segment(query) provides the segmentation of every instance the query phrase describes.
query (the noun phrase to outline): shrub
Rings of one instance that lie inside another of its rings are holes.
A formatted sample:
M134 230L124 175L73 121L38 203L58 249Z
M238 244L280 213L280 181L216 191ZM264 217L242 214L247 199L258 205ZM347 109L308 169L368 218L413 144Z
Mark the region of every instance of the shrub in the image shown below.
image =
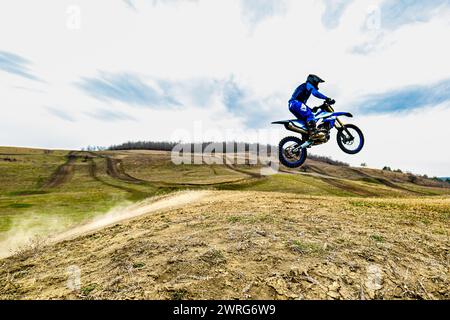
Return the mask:
M316 161L322 162L333 165L340 166L348 167L351 166L347 163L341 161L335 160L329 157L325 156L319 156L311 154L312 155L308 155L308 159L309 158Z
M418 179L418 177L411 173L410 174L409 172L408 177L409 182L414 183L416 183Z

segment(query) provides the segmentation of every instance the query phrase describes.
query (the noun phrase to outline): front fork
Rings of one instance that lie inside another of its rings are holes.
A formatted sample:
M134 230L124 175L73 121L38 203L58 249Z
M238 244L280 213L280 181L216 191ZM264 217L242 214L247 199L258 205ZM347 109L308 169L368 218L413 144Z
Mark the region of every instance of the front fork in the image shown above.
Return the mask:
M340 125L338 127L335 123L335 127L339 130L339 129L343 129L348 135L350 138L350 140L354 139L353 135L352 135L343 123L339 118L336 118L336 122Z

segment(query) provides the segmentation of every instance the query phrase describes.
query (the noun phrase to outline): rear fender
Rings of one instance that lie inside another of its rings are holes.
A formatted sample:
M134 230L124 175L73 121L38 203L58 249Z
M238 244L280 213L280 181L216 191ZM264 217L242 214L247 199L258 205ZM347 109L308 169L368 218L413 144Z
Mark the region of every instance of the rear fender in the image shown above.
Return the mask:
M277 124L284 125L284 126L287 130L302 134L307 134L308 132L307 126L306 125L304 121L298 119L294 119L292 120L287 120L272 122L272 124Z

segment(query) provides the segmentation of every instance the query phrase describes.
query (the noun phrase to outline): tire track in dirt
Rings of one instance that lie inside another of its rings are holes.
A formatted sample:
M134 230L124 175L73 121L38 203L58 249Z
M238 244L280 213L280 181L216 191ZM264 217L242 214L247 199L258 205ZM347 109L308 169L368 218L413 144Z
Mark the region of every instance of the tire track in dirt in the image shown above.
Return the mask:
M84 223L72 227L60 233L49 235L42 239L40 246L48 246L66 240L72 239L110 226L119 223L129 220L155 212L165 211L179 208L188 205L197 203L211 194L213 191L203 190L196 191L184 191L173 193L169 195L159 196L145 199L135 203L115 207L106 213L100 215ZM15 254L16 250L21 248L23 243L19 242L9 245L8 250L4 250L5 243L0 243L4 247L0 251L0 259L6 258Z
M251 180L247 178L244 178L231 181L206 183L172 183L164 181L149 181L136 178L126 173L123 166L123 162L121 160L115 159L106 156L102 156L107 160L107 173L112 177L123 181L128 182L139 184L150 184L154 186L165 187L202 187L219 186L241 182ZM261 175L252 173L232 167L230 169L239 173L249 175L255 177L261 178ZM214 174L216 172L213 170Z
M340 189L360 196L369 197L373 197L377 196L377 194L367 190L363 188L359 188L350 184L345 182L342 178L330 176L320 169L315 166L308 165L305 169L313 171L310 173L303 173L306 175L314 176L325 182L330 185L331 185Z
M126 173L123 167L123 162L119 159L115 159L107 155L99 154L90 151L86 152L96 158L103 158L106 162L106 173L112 178L123 181L128 183L141 184L147 184L154 185L150 181L139 179L130 175Z
M234 165L232 159L231 159L225 155L224 155L222 159L226 167L235 172L242 174L244 174L253 178L258 178L256 179L264 178L264 176L259 173L247 171L239 168Z
M130 175L125 171L122 160L112 158L106 155L96 154L91 152L87 152L95 157L99 157L105 159L107 167L107 174L112 178L128 183L141 184L161 188L179 188L186 187L193 188L210 187L227 185L255 180L255 178L261 179L262 178L266 178L258 173L249 172L237 168L224 162L229 169L244 175L250 176L250 178L247 177L231 181L206 183L176 183L164 181L150 181L137 178ZM104 180L99 182L108 184ZM215 175L218 173L213 169ZM117 186L111 184L112 188ZM129 188L123 187L129 189Z
M148 181L142 180L134 177L126 173L123 167L123 162L120 160L109 157L105 157L107 165L107 174L113 178L124 181L137 184L148 183Z
M126 173L123 167L123 163L121 160L115 159L109 157L105 157L107 164L107 173L113 178L127 182L139 184L151 184L152 186L169 187L174 187L172 186L181 187L194 187L211 186L227 184L231 183L240 182L247 178L236 180L230 182L208 183L172 183L164 181L149 181L136 178Z
M338 188L342 190L356 194L360 196L376 196L376 194L366 190L352 186L346 183L340 178L335 177L315 172L310 173L306 172L294 172L282 169L280 171L287 174L291 174L295 175L296 174L313 177L320 179L328 184Z
M278 170L283 173L294 175L301 175L314 177L331 179L340 180L342 179L340 178L339 178L324 174L313 172L308 172L294 171L283 169Z
M369 191L362 188L359 188L346 183L341 180L337 179L323 178L319 178L323 181L331 185L348 192L361 196L367 197L367 196L371 197L375 197L378 196L377 194Z
M58 235L51 238L49 242L54 243L73 238L99 230L109 226L155 212L172 209L174 209L199 202L211 194L211 191L204 190L202 191L184 191L154 199L147 199L129 206L114 209L105 214L98 217L84 224L68 230Z
M415 194L421 195L425 195L426 193L421 192L413 190L397 185L394 183L386 179L373 176L372 176L361 171L357 169L351 168L350 169L350 170L366 178L375 180L376 181L388 187L399 190L409 192Z
M233 165L225 163L226 167L233 171L237 172L238 173L247 175L257 179L263 178L263 177L260 173L252 172L247 171L236 167Z
M129 193L135 198L144 198L150 196L150 194L135 189L117 185L110 183L109 183L98 177L97 172L97 166L93 158L89 158L89 175L95 180L105 185L128 192Z
M305 164L303 167L303 168L305 171L306 174L309 169L312 173L328 177L333 178L337 178L335 177L329 176L326 172L317 167L313 165Z
M179 184L169 183L162 181L151 181L140 179L130 175L125 171L122 160L118 159L115 159L105 155L97 154L91 152L89 153L106 161L106 173L112 178L123 182L128 183L143 185L147 185L152 187L163 188L169 188L179 186L192 186L187 184ZM130 192L135 189L117 186L118 185L108 184L107 182L100 179L99 181L105 184L107 184L113 187L122 188L122 189Z
M349 185L342 181L343 179L338 177L334 177L326 174L325 172L318 168L314 166L309 165L305 168L313 172L298 172L298 174L307 175L317 177L326 182L335 186L351 192L355 193L359 195L363 195L366 193L370 196L369 194L374 194L369 191L352 186ZM347 168L356 174L360 177L367 182L364 178L369 179L376 181L381 184L386 186L397 190L409 192L415 194L424 195L425 193L408 189L397 185L385 179L372 176L353 168ZM286 173L295 174L295 173L285 170L279 170ZM332 184L331 180L334 180Z
M77 156L74 152L70 152L67 156L67 160L64 164L60 165L52 175L49 181L42 187L45 188L54 188L59 186L70 181L73 177L75 168L74 164L75 160L76 162Z
M36 154L32 154L20 153L0 153L0 156L36 156Z

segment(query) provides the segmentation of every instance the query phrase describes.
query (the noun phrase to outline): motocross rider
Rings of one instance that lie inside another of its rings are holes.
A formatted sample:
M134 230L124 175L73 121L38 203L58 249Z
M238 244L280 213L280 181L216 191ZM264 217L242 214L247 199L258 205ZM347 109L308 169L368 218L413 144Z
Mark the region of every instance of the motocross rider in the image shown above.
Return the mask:
M312 93L317 98L325 100L330 105L335 103L335 100L329 98L323 94L318 91L319 82L320 83L326 82L316 75L310 74L308 77L306 82L302 84L297 88L289 101L289 110L299 119L304 120L307 126L309 133L310 139L315 139L318 133L316 126L315 116L313 112L318 110L311 110L306 104Z

